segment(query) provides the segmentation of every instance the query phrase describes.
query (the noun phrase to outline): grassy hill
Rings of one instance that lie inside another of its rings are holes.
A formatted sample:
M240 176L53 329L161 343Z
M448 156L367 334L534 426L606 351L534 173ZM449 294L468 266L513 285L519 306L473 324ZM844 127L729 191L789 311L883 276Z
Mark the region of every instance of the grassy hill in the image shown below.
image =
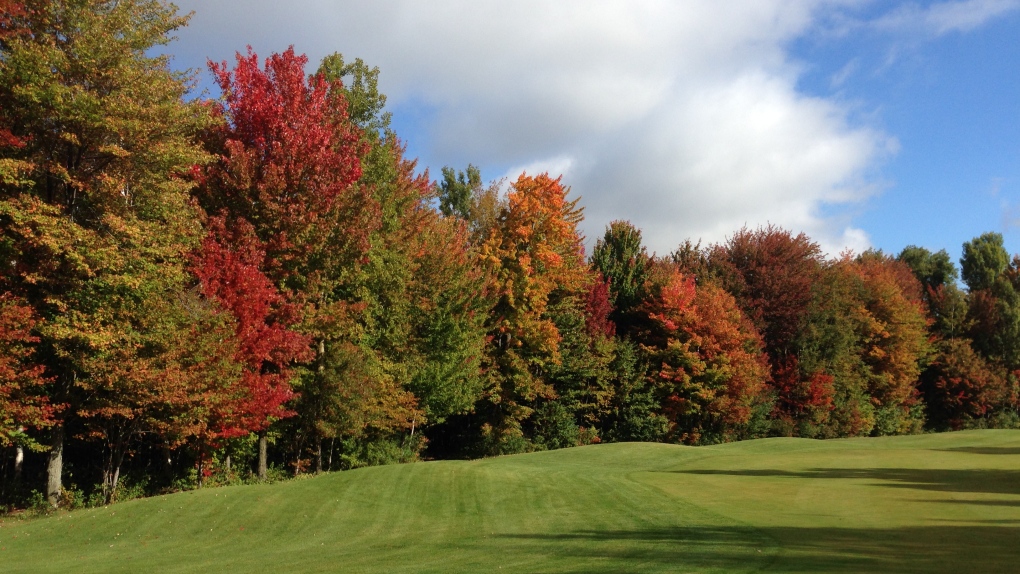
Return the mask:
M973 431L937 435L825 441L770 439L701 448L636 443L603 445L474 461L446 461L364 469L271 485L219 488L147 499L29 521L0 523L0 572L224 572L747 572L1020 572L1020 431Z

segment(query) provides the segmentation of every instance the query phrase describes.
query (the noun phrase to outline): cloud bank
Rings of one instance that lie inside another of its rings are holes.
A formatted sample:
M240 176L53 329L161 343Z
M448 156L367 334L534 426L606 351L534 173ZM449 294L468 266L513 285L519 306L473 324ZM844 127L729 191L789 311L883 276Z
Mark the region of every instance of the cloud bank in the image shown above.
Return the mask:
M183 10L196 10L195 18L172 49L181 64L201 67L205 58L226 59L249 43L262 55L293 45L315 61L335 50L381 67L380 82L392 109L416 114L421 132L400 134L414 143L430 167L480 165L485 176L495 178L520 170L560 172L586 207L585 234L597 238L612 219L628 219L643 230L648 246L662 255L686 239L719 242L741 227L772 223L809 234L829 252L868 247L867 233L852 226L853 212L880 187L874 168L898 149L896 139L874 127L851 123L848 103L801 94L796 88L801 66L788 55L788 44L811 31L821 14L844 7L848 2L760 0L642 1L438 1L385 0L370 3L337 1L247 2L242 10L232 1L179 1ZM909 6L888 16L888 27L923 12L925 24L937 33L968 27L1012 2L971 0L935 10Z

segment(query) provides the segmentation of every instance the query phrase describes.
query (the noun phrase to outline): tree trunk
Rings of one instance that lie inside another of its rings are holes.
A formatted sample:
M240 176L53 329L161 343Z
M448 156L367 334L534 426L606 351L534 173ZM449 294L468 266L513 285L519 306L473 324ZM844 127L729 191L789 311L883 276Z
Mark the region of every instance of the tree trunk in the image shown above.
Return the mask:
M20 445L16 445L15 459L13 473L13 481L16 485L20 480L23 468L24 456L24 448Z
M120 471L126 451L126 447L121 448L111 448L110 464L105 477L107 483L103 486L106 490L106 500L107 504L114 502L116 497L116 490L119 483L119 475Z
M115 499L116 495L116 491L119 481L120 463L115 468L112 474L111 482L110 495L108 503L112 503Z
M112 448L107 456L107 460L104 462L101 479L103 498L108 505L111 499L111 490L110 486L112 474Z
M323 462L322 451L322 440L321 436L319 436L316 443L317 447L316 454L316 473L318 474L323 471L323 467L322 462Z
M301 473L302 467L301 455L303 451L304 437L303 433L298 435L297 448L295 449L294 470L293 475L296 477Z
M327 465L327 470L332 471L332 462L334 446L335 441L335 437L331 437L330 447Z
M228 454L225 458L225 472L229 480L229 477L231 470L232 463L231 458L232 457Z
M413 453L414 445L414 437L416 422L416 415L412 418L412 423L410 431L410 436L408 442L408 461L412 460L411 454ZM401 462L407 462L406 460Z
M267 446L268 442L266 429L259 432L259 452L257 474L258 480L263 481L267 480Z
M48 462L47 477L47 485L46 494L48 503L55 508L59 505L62 488L62 458L64 442L64 423L61 421L53 426L53 434Z

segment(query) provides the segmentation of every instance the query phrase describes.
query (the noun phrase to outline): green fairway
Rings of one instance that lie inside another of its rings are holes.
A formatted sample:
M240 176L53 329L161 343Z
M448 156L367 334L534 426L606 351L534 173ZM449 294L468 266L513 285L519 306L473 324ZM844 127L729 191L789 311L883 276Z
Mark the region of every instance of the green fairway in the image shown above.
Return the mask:
M270 485L210 489L130 502L30 521L9 520L0 525L0 572L224 572L735 572L763 570L785 572L1020 572L1020 431L971 431L937 435L824 441L771 439L699 448L637 443L603 445L474 461L451 461L371 468Z

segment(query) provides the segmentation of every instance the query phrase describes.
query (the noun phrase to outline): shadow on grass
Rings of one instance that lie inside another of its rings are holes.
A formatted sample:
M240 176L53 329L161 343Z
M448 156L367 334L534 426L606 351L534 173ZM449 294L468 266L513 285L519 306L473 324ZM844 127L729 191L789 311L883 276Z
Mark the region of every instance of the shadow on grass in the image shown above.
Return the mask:
M957 470L935 469L879 468L863 469L830 468L818 468L801 471L790 471L771 469L698 470L692 469L668 471L674 473L704 475L721 475L755 477L776 477L796 479L849 479L877 481L877 486L951 492L1006 494L1020 494L1020 470L984 469L963 469Z
M1016 572L1020 563L1020 528L1014 525L970 525L867 529L767 527L681 527L642 530L586 531L558 534L507 535L524 546L535 544L535 551L548 552L551 547L563 558L575 557L586 562L578 571L593 572L626 571L700 571L716 569L744 571L764 569L779 572L886 572L909 573L949 572ZM632 563L634 567L621 570L620 563ZM605 561L604 569L598 566L600 560ZM778 552L772 555L778 542Z
M1000 500L930 500L918 501L924 503L955 504L966 505L993 506L1020 507L1020 500Z
M958 448L937 449L935 450L942 452L959 452L976 454L995 455L1020 455L1020 447L956 447Z

